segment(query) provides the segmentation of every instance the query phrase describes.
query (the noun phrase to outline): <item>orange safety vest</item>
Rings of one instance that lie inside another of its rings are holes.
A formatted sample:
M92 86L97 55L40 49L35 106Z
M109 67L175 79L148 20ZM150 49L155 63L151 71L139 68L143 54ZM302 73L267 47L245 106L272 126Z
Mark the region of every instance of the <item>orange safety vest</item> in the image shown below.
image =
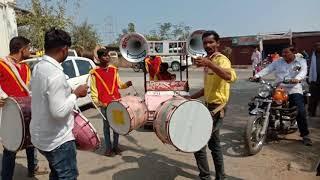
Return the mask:
M98 68L91 71L91 74L95 76L96 82L96 86L98 93L98 97L99 101L106 105L110 103L113 99L114 100L121 98L119 91L118 83L117 74L118 73L117 68L109 66L107 69L103 68Z
M155 57L152 61L148 56L145 60L146 66L149 73L150 80L153 80L157 77L155 76L159 73L161 62L162 64L161 57L159 56L155 56Z
M23 87L23 86L18 80L16 75L7 64L4 60L0 59L0 85L2 89L8 96L15 97L21 97L28 96L29 94ZM27 64L20 64L20 68L17 67L17 69L21 78L27 86L30 82L31 73L30 69Z

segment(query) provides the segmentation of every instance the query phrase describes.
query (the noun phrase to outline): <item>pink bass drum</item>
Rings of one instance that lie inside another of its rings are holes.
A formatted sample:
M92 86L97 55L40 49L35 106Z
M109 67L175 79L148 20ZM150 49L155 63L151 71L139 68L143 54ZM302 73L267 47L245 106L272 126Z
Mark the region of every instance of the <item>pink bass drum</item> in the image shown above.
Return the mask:
M136 129L145 124L147 120L148 112L147 107L145 103L140 97L134 96L126 96L116 100L112 101L107 107L107 118L109 123L113 130L119 134L124 135L128 135L131 131Z
M99 148L100 146L100 139L95 129L91 123L89 122L87 118L83 116L80 112L76 111L74 111L74 121L75 119L74 127L72 131L74 135L77 147L77 149L87 151L93 151Z

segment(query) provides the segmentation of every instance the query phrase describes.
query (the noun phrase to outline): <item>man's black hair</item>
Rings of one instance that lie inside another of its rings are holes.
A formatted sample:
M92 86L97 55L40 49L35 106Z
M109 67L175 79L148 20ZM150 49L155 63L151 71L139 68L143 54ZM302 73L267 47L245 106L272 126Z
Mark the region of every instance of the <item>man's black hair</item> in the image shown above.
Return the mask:
M166 71L169 67L169 64L165 62L163 62L162 64L161 62L161 67L163 67Z
M103 56L108 55L109 51L108 50L104 48L101 48L98 50L97 51L98 58L101 58Z
M15 37L11 39L9 44L10 54L14 54L20 52L18 51L30 44L30 40L22 36L18 36L16 37Z
M49 50L58 48L62 48L66 46L69 47L71 46L71 39L70 35L66 32L62 30L53 28L51 29L45 33L45 42L44 47L46 51Z
M291 52L296 53L296 48L292 45L288 45L290 44L283 46L282 50L287 49L288 48Z
M213 35L215 40L215 41L219 41L220 40L220 36L219 35L216 31L210 30L209 31L205 31L202 36L202 40L203 39L206 37Z

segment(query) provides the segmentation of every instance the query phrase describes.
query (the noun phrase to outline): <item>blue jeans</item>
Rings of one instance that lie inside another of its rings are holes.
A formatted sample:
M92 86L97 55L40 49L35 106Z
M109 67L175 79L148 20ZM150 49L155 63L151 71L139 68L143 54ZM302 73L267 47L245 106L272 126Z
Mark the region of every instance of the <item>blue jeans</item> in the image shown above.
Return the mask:
M108 121L107 120L103 120L104 139L105 140L106 150L106 151L110 151L114 148L118 148L119 137L119 133L118 135L117 133L113 131L113 146L111 143L110 130L110 126ZM107 119L107 113L106 108L101 108L101 111L105 118L106 117Z
M309 135L308 124L307 125L306 113L305 106L304 97L302 94L296 93L294 94L290 94L289 96L289 100L290 106L297 106L298 113L297 116L297 122L300 133L300 136L303 137Z
M212 118L214 118L214 122L213 127L216 127L213 129L217 129L216 131L212 132L211 137L208 143L208 147L211 151L212 156L215 168L215 170L216 180L220 180L225 178L224 165L223 154L222 149L220 143L220 127L222 126L222 122L223 118L220 118L220 114L216 114L218 115ZM194 155L196 159L197 165L200 172L199 176L201 180L211 180L209 165L208 163L206 150L207 146L205 146L200 150L194 153ZM209 110L214 110L210 108L209 108Z
M16 155L16 152L8 151L8 150L4 148L3 152L2 163L2 169L1 174L2 180L12 180L14 172ZM28 147L27 149L26 147L27 164L29 173L33 173L38 162L37 157L37 152L35 148L33 147Z
M76 151L76 146L75 141L68 141L61 145L55 149L49 152L39 150L41 154L45 156L49 163L50 170L51 170L49 178L51 180L76 180L78 175L77 163L76 156L77 152Z

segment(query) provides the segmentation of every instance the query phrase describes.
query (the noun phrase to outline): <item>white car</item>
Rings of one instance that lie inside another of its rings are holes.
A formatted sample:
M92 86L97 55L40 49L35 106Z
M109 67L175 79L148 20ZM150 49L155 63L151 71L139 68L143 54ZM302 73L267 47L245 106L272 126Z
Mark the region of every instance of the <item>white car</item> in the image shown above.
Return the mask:
M68 56L71 56L78 57L76 50L72 49L69 49L68 52Z
M66 75L67 80L72 89L74 89L78 86L82 84L86 84L89 75L89 71L94 68L96 67L96 66L91 59L85 58L84 57L68 56L66 60L61 64L64 70L63 70ZM77 104L79 107L92 103L90 98L88 94L86 97L81 98L77 99ZM34 65L42 58L34 58L32 59L24 60L25 63L29 64L30 68L33 69Z
M172 68L173 71L179 71L180 69L180 56L163 56L161 57L162 61L163 62L164 62L168 63L170 68ZM184 58L184 60L181 60L181 70L184 71L186 67L187 62ZM191 57L188 56L188 67L192 65L192 62Z

